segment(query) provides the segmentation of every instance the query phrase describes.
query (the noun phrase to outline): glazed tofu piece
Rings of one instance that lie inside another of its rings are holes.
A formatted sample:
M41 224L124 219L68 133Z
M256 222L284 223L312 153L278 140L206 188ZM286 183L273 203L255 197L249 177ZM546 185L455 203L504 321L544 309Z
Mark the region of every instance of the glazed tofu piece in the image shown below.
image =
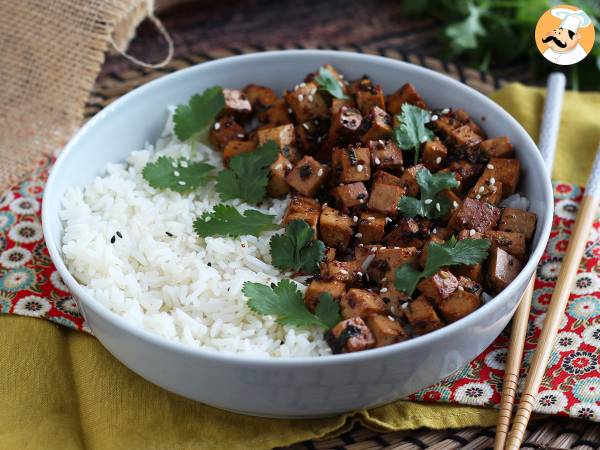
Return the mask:
M492 177L498 182L502 183L502 196L505 197L515 193L519 181L520 173L520 162L518 159L498 158L491 158L482 176L486 176L491 179Z
M372 140L388 139L391 135L393 130L392 125L392 118L385 110L377 106L374 106L366 117L366 121L369 125L368 129L361 139L363 143L367 144Z
M331 118L331 123L328 138L328 143L331 145L344 145L358 140L358 131L363 121L362 115L358 109L348 106L342 106Z
M522 264L519 260L502 249L497 247L491 249L489 260L487 279L488 285L495 295L507 287L509 283L513 281L520 272L522 268Z
M509 140L509 138L505 136L483 140L480 144L479 147L482 152L486 155L491 158L510 158L513 154L513 147Z
M291 199L282 221L282 225L286 225L293 220L303 220L314 229L316 237L317 233L317 226L321 211L321 205L315 199L299 196L295 196Z
M405 311L406 318L414 330L417 335L422 335L443 327L443 323L425 296L421 295L409 304Z
M373 140L369 142L369 147L371 155L371 163L373 170L377 169L386 170L397 173L402 171L403 167L403 159L401 149L391 140L384 140L381 139L377 140Z
M317 193L321 186L325 184L328 179L329 174L329 170L328 166L321 164L313 158L309 156L304 156L286 176L286 182L293 188L301 194L305 196L312 197Z
M232 89L223 89L223 94L225 101L224 115L232 115L242 117L249 116L252 112L252 107L250 102L248 98L245 93L240 90Z
M371 211L360 212L360 217L358 221L358 232L356 233L356 237L362 244L373 244L381 242L385 233L386 218L384 215Z
M453 212L448 225L455 230L465 229L473 229L476 231L483 232L495 228L500 218L500 209L488 203L467 197L460 206Z
M458 280L451 272L444 270L440 270L432 276L424 279L418 283L417 288L422 294L436 305L439 305L444 300L448 298L459 286Z
M368 327L361 318L357 317L339 322L333 329L326 332L325 339L334 354L355 352L369 349L375 347L376 343L375 339Z
M257 133L259 144L261 146L272 140L277 144L281 152L290 162L295 163L300 159L300 154L296 146L296 137L294 125L290 123L290 124L283 125L271 128L266 128L260 129Z
M230 140L246 140L247 135L243 127L237 122L233 116L230 115L219 118L214 124L209 133L209 139L210 143L222 151Z
M503 184L489 174L484 173L469 192L468 197L478 200L484 201L493 205L499 204L502 199Z
M452 266L450 269L453 274L459 278L462 277L469 278L473 280L479 284L483 284L484 280L484 276L483 265L480 263L473 265L462 265Z
M502 212L498 226L498 230L509 232L517 232L523 234L527 241L531 240L535 231L536 221L536 214L534 213L512 208L505 208Z
M459 121L449 115L443 115L433 122L437 130L441 132L445 135L450 138L451 132L463 125Z
M387 305L388 313L398 318L404 318L404 308L401 306L411 301L411 298L401 291L397 290L392 280L387 280L381 283L381 287L379 294L383 301Z
M453 141L456 146L461 147L469 147L474 146L480 143L483 139L480 135L473 131L471 127L467 125L464 125L452 130L448 134L449 138Z
M372 179L372 185L379 184L383 184L395 186L401 186L402 184L400 178L387 172L383 170L377 170L374 175Z
M422 109L427 109L427 105L422 98L417 92L412 84L406 83L397 91L387 97L386 102L386 106L389 113L396 115L401 114L401 108L404 103L415 105Z
M353 283L357 283L361 281L363 273L361 267L362 261L357 259L353 260L347 261L341 261L335 260L331 261L327 261L322 265L320 274L323 279L328 280L333 280L352 285Z
M262 86L254 84L248 84L243 90L243 91L251 105L253 111L257 113L261 113L272 106L277 102L278 98L272 89Z
M363 116L366 116L374 106L385 109L385 100L383 91L380 85L374 84L368 79L363 79L357 84L355 93L354 93L357 106Z
M368 209L375 211L387 216L394 217L397 215L398 209L398 203L400 199L405 193L403 187L380 183L373 183L371 190L371 195L367 205Z
M452 112L453 116L461 123L468 126L475 133L485 139L486 135L484 131L479 126L471 117L467 112L462 109L454 109Z
M285 99L292 110L297 122L300 123L316 119L323 119L328 116L329 110L324 100L318 91L318 85L314 82L300 83L293 91L285 93Z
M225 166L228 166L229 160L233 157L243 153L251 152L256 149L256 143L253 141L229 140L223 150L223 158Z
M418 164L405 169L400 179L401 181L401 186L405 189L405 194L409 196L414 197L418 196L420 189L416 179L416 176L419 171L425 168L423 164Z
M445 163L448 152L446 146L438 139L433 140L425 142L423 146L422 161L424 166L431 171L437 171Z
M386 312L386 305L381 299L378 294L362 289L353 288L348 290L340 299L341 314L344 319L355 317L365 318L367 315L379 313L382 314Z
M428 219L418 218L400 217L395 225L395 228L386 235L382 242L388 246L411 247L422 248L430 233L430 223Z
M322 142L326 139L328 131L328 121L321 119L317 119L297 125L295 128L297 140L300 147L305 154L315 154L319 149Z
M333 172L337 181L343 183L352 183L362 181L368 181L371 177L370 154L369 149L364 147L350 146L346 148L334 148L332 152L332 166Z
M376 347L381 347L389 345L409 339L409 336L400 323L396 320L393 317L379 314L372 314L365 317L364 320L366 324L371 331L376 341Z
M307 307L312 313L314 313L322 295L327 293L332 295L333 298L339 301L346 289L345 284L338 281L329 281L314 279L309 285L305 293L304 300Z
M328 247L347 247L349 244L353 234L353 229L354 223L352 218L329 206L324 206L322 210L319 222L320 238Z
M395 279L395 270L406 263L414 263L417 259L417 249L414 247L408 247L404 248L400 247L365 246L365 250L370 252L374 257L367 270L369 277L379 283L383 281Z
M526 253L526 244L525 237L522 233L516 232L497 231L489 230L484 233L484 235L491 243L492 247L499 247L518 259L522 261Z
M291 114L291 110L283 99L277 99L273 104L267 107L264 111L258 112L257 117L264 128L268 128L275 127L291 123L292 119Z
M464 160L459 160L461 161L456 161L449 164L448 169L456 175L458 175L457 180L461 180L461 183L469 184L475 182L478 178L481 171L481 166L478 164L474 164L468 161Z
M365 186L362 182L357 182L338 186L332 189L332 194L340 205L340 207L348 209L366 204L368 200L369 196L368 192Z
M447 298L441 301L437 306L441 315L447 322L452 323L466 316L477 309L481 304L481 300L479 296L475 294L467 292L466 290L457 289Z
M267 187L268 196L277 198L286 195L290 192L290 188L286 180L286 176L293 167L290 161L280 153L279 153L276 161L271 165L269 173L269 179Z
M356 105L353 99L339 99L334 97L332 100L330 108L330 112L331 116L333 116L339 113L340 109L344 106L356 109Z

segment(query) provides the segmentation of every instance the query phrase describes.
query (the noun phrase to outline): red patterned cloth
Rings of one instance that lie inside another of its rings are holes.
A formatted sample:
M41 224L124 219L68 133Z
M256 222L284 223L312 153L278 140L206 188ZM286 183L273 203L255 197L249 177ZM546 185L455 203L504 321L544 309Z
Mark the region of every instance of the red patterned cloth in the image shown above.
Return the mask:
M50 162L46 160L30 178L6 193L0 200L0 313L16 314L44 318L74 329L89 332L77 306L50 260L43 238L40 221L41 197ZM575 288L572 293L534 410L541 413L563 415L600 422L600 281L598 275L600 256L600 220L596 220L577 276ZM467 366L440 382L409 397L413 400L447 402L495 407L499 404L508 342L507 329L493 344ZM555 216L548 246L538 268L525 351L525 368L533 355L563 256L565 252L582 193L578 186L555 182Z

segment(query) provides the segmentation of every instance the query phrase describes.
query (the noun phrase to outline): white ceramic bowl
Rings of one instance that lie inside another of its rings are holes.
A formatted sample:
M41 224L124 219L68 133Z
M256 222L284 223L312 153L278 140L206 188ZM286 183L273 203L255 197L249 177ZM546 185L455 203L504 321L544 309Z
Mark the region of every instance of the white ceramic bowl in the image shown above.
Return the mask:
M388 403L435 383L475 358L498 336L513 314L519 299L541 256L549 235L553 210L551 184L536 146L523 128L504 110L482 94L448 77L417 66L380 57L341 52L312 50L271 52L237 56L206 63L165 76L130 92L98 114L83 127L65 148L53 168L44 193L42 218L45 238L52 260L72 293L78 300L86 320L95 335L115 357L144 378L170 391L212 406L252 415L299 418L329 415ZM189 348L144 331L109 310L89 295L69 272L61 255L62 226L59 216L63 194L68 187L86 185L102 172L108 163L124 161L131 151L156 140L165 122L167 105L187 102L191 95L213 85L240 88L249 83L264 84L279 92L301 81L306 74L329 62L352 80L366 73L389 93L410 81L431 107L460 107L469 112L491 136L507 135L514 145L524 173L520 188L531 201L531 208L539 217L531 256L523 271L501 294L465 318L429 334L387 347L357 353L314 358L280 359L257 359Z

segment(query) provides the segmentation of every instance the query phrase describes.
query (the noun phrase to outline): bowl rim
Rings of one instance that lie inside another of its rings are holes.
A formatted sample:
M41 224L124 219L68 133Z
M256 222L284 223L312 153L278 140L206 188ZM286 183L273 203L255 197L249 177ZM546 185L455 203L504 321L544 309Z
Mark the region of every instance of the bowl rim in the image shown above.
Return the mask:
M538 147L518 121L499 105L475 89L448 76L423 67L381 56L342 51L315 50L282 50L236 55L195 65L155 79L125 94L99 112L82 127L70 140L59 155L51 170L43 193L42 210L42 225L44 237L51 259L72 294L102 318L126 333L163 349L191 357L200 357L243 366L318 366L336 363L350 363L392 356L396 353L422 346L428 346L461 328L467 329L509 296L512 287L526 282L527 274L533 273L545 249L550 234L553 212L553 197L551 181L539 151L534 152L532 169L543 174L542 194L545 216L538 218L538 224L544 223L538 243L531 253L528 261L519 274L501 293L469 315L430 333L388 346L352 353L319 356L275 357L229 353L209 348L195 348L176 341L171 341L131 323L95 299L71 274L64 263L60 249L54 244L53 233L49 225L48 193L53 191L55 181L60 175L62 164L77 147L79 140L115 110L135 101L148 92L195 72L209 68L218 70L222 66L226 66L232 61L251 61L256 63L276 57L288 58L297 56L343 58L357 64L366 65L370 62L386 62L392 69L401 68L412 73L414 77L424 73L436 82L473 95L489 111L488 116L501 116L515 125L525 142L524 152Z

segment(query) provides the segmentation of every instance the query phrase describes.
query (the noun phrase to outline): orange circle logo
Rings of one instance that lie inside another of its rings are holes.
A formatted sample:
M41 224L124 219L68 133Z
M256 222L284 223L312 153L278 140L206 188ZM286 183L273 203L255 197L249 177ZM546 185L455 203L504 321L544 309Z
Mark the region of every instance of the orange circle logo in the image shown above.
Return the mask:
M594 43L595 33L593 24L590 18L582 9L569 5L560 5L546 11L538 20L535 31L535 41L538 49L547 60L557 65L571 65L583 60L592 49Z

